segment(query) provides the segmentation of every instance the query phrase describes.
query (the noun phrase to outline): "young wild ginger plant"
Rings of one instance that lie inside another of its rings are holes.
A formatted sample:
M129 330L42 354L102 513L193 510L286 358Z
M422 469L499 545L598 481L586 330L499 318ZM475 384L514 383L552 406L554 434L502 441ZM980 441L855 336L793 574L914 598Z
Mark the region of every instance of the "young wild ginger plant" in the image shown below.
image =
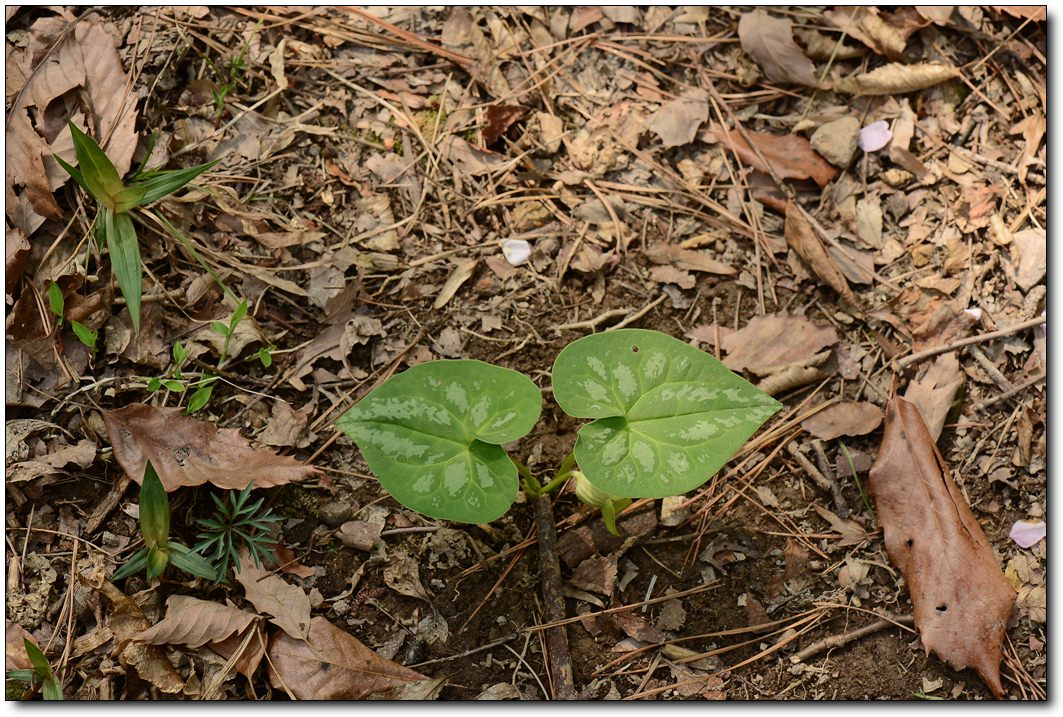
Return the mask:
M133 209L153 203L176 191L215 165L216 161L180 170L167 170L157 169L146 172L138 171L129 185L123 182L114 165L96 142L82 131L72 122L68 122L78 163L76 168L57 155L52 156L76 182L97 201L99 209L96 220L98 234L111 257L112 268L130 313L134 329L139 333L140 321L141 289L143 269L136 232L130 214Z
M273 542L268 533L278 518L271 510L261 511L265 498L248 505L253 482L240 492L229 491L225 502L211 494L217 509L211 518L196 521L205 529L196 537L200 540L192 549L212 562L217 572L217 582L225 581L231 565L239 565L242 550L246 549L256 566L260 566L262 559L274 559Z
M145 569L148 580L161 576L168 564L172 564L179 569L194 576L215 581L217 572L202 556L180 543L169 539L170 523L170 511L167 493L152 464L147 461L141 487L139 505L139 520L145 545L112 575L112 580L118 580Z
M528 434L540 418L541 394L535 384L521 373L475 360L441 360L422 363L394 376L359 401L338 420L336 426L352 438L385 489L402 504L429 517L468 523L488 523L506 512L518 493L519 475L528 494L541 495L575 478L577 496L600 509L609 529L615 532L615 514L635 498L659 498L683 494L707 482L781 405L704 352L661 332L637 329L624 329L587 336L564 347L555 361L552 373L554 399L569 416L591 420L581 427L573 450L565 457L552 479L543 485L520 460L509 457L502 446Z

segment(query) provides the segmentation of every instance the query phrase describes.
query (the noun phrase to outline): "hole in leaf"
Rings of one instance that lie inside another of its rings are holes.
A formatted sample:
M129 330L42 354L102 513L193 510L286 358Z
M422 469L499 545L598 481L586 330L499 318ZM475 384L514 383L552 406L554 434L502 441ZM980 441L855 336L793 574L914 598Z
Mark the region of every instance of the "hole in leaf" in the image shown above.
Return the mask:
M906 540L906 546L910 548L913 546L914 542L912 538L910 538Z
M634 353L638 353L639 349L640 348L636 345L634 345L631 347L631 351Z
M936 610L943 613L947 611L947 606L944 604L940 604L942 605L937 606Z

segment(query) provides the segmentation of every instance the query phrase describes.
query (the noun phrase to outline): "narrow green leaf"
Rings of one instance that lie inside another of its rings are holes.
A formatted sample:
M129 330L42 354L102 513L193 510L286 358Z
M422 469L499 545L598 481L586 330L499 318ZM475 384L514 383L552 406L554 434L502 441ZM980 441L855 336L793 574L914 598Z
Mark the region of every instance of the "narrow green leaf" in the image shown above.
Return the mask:
M173 358L177 367L180 367L185 361L188 355L188 352L179 341L173 345L172 352Z
M170 555L168 549L164 546L155 546L148 549L146 577L151 580L161 576L170 560Z
M135 554L124 564L117 569L111 577L111 581L116 581L134 574L146 568L149 550L148 548L143 548Z
M139 204L146 205L156 201L176 191L203 173L215 166L219 160L215 160L207 163L188 168L176 170L154 170L143 175L135 186L142 187L145 191Z
M219 581L224 578L205 558L179 543L170 540L169 545L171 563L179 569L194 576L213 581Z
M248 309L248 304L246 298L239 303L230 320L229 329L229 334L232 334L241 320L246 316Z
M210 326L213 331L218 334L222 336L228 336L230 332L229 327L225 323L218 321L212 321Z
M168 389L173 392L179 393L185 391L185 386L183 382L178 380L171 380L163 380L161 383Z
M432 517L470 523L486 523L499 517L509 508L518 490L517 469L500 444L511 442L527 434L538 420L541 409L541 395L534 383L518 372L473 360L425 362L393 377L365 397L337 421L337 427L353 439L385 489L406 506Z
M208 404L215 384L212 382L196 390L189 400L186 410L186 415L190 415L200 410Z
M5 673L6 680L11 681L15 681L25 683L32 683L37 675L34 669L20 669L18 670L10 670Z
M124 187L117 192L114 197L114 207L115 211L120 213L129 211L143 203L143 198L145 194L145 190L141 187L134 185L132 186Z
M117 214L105 206L101 211L103 215L103 229L111 259L113 271L127 304L135 331L139 334L142 282L142 266L138 243L132 221L128 213Z
M80 170L70 164L57 154L53 154L53 159L74 179L76 183L84 189L87 193L91 193Z
M145 543L149 548L166 545L170 527L170 513L167 494L152 464L149 460L145 466L145 470L140 495L140 524Z
M781 405L704 352L663 333L638 329L624 329L588 336L571 343L560 352L553 366L554 397L562 409L572 417L597 419L581 427L573 453L588 481L615 497L656 498L682 494L706 482Z
M103 206L114 209L114 197L123 187L121 179L113 164L95 141L81 130L72 122L68 122L84 185L89 193Z
M63 317L65 306L65 300L61 289L55 281L50 283L48 291L50 307L54 315L58 317L61 321Z
M46 657L39 647L27 638L24 638L24 647L27 655L37 674L42 680L52 676L52 670Z
M92 330L77 321L72 321L71 325L78 339L87 347L94 351L96 350L98 335L98 330Z
M271 346L269 347L263 347L259 349L258 356L263 367L268 369L272 363L272 350L275 348Z
M61 701L64 699L60 682L55 676L44 680L42 686L42 695L44 700L49 701Z

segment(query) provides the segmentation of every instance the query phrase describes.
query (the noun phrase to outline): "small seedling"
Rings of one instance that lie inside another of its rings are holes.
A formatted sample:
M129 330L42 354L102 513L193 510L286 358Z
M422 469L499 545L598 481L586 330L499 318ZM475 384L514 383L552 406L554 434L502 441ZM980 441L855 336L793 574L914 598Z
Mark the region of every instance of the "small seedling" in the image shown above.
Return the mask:
M220 354L218 367L221 368L225 365L229 357L228 354L230 343L241 320L247 315L248 307L246 299L240 302L230 318L228 325L220 321L213 321L210 328L216 333L224 337L224 342Z
M578 496L601 509L608 524L629 499L675 496L700 486L719 470L780 404L702 351L658 331L625 329L583 337L563 348L553 366L553 395L561 409L572 417L592 420L581 427L573 451L563 460L553 479L543 486L523 463L508 456L502 445L527 435L539 419L542 398L539 389L522 373L474 360L445 360L422 363L387 380L339 418L336 426L352 438L385 489L401 503L430 517L469 523L486 523L503 515L516 497L520 475L526 491L534 496L552 490L575 476Z
M151 394L164 387L173 392L178 393L185 391L184 376L182 370L189 354L179 341L174 343L172 350L174 365L170 373L171 378L153 377L148 381L147 389Z
M205 377L189 386L200 386L191 396L185 410L185 415L190 415L197 412L203 408L208 404L212 394L213 389L218 377L207 373Z
M271 367L273 359L272 356L277 347L273 344L268 347L263 347L259 349L258 354L259 359L263 367L267 369Z
M130 313L134 328L139 334L140 322L141 288L143 268L135 229L130 214L134 208L151 204L176 191L216 164L217 160L181 170L166 170L158 169L138 174L136 180L127 185L123 182L112 162L93 139L80 130L73 122L68 122L78 163L76 168L57 155L52 155L57 163L87 192L97 201L99 208L96 223L99 234L111 257L112 268Z
M62 685L54 674L46 657L37 645L27 638L24 638L24 649L32 665L32 669L11 670L6 673L6 680L33 685L31 684L40 683L43 699L48 701L63 700ZM10 643L8 649L11 650Z
M58 328L62 328L64 322L65 300L63 293L57 283L53 282L49 285L49 302L51 310L57 318ZM95 357L98 335L98 330L91 329L76 321L71 321L71 327L81 343L90 349Z
M172 563L177 568L192 575L209 580L215 580L216 574L212 566L197 553L180 543L169 539L170 521L170 511L167 492L149 460L146 464L140 493L139 508L139 520L145 547L135 554L113 574L112 580L119 580L144 569L149 580L160 577L167 565Z
M212 493L211 497L217 508L211 518L196 521L205 529L196 537L200 540L194 547L195 551L213 563L217 573L217 580L222 582L228 574L230 565L239 565L241 552L246 549L258 567L263 559L273 559L272 540L267 533L278 518L270 509L260 513L265 497L248 506L253 483L249 483L247 487L238 493L230 490L224 502Z

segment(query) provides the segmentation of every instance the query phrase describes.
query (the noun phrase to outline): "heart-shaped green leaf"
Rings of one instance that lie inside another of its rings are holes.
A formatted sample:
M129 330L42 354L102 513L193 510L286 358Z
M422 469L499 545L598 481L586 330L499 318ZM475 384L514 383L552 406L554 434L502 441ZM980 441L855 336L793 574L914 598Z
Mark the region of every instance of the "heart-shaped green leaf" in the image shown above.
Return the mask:
M585 337L568 345L558 356L553 366L553 394L563 411L575 417L597 419L581 428L574 451L577 462L588 479L599 488L617 497L656 498L682 494L705 482L722 467L762 423L780 408L780 404L703 352L664 333L638 329L624 329Z
M509 507L518 492L517 469L500 445L524 437L537 422L541 409L541 394L533 382L515 371L472 360L442 360L423 363L395 376L363 398L337 421L337 427L352 438L386 490L404 505L430 517L469 523L485 523L500 517Z

